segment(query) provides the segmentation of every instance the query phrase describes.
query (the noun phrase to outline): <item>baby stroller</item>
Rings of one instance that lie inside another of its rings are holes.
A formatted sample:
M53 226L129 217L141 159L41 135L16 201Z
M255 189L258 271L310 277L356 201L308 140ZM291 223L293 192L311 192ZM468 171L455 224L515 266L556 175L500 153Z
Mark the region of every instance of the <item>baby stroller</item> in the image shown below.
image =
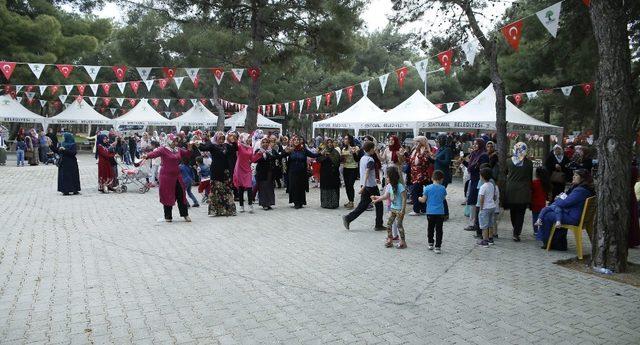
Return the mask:
M119 165L121 173L118 177L119 184L116 188L116 193L122 193L127 191L127 185L132 184L138 187L138 192L142 194L146 193L150 189L150 185L147 181L149 174L145 170L138 167L141 164L135 163L133 167Z
M48 151L46 154L46 158L45 165L52 164L56 165L58 159L55 153L51 151Z

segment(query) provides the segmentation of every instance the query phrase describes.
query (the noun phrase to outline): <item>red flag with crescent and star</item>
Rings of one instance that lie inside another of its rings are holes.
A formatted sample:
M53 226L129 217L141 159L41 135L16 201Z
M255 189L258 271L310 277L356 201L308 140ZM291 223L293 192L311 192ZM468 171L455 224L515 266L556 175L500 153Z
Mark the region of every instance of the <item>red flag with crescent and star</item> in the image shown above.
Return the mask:
M307 111L310 110L311 106L311 98L308 98L305 100L306 106Z
M162 67L165 77L170 79L174 77L175 75L176 70L175 66L174 68L166 67Z
M57 93L58 89L59 89L59 85L51 85L50 87L50 91L51 95L55 95L53 94Z
M168 79L166 78L162 79L160 79L158 80L158 84L161 89L163 89L167 86L168 82Z
M405 66L396 70L396 73L400 89L401 88L403 88L404 83L406 76L406 75L408 72L408 68Z
M261 73L259 68L255 67L251 67L247 69L247 72L254 82L258 79Z
M136 104L137 100L135 98L131 98L129 99L128 100L129 103L133 108Z
M589 96L591 92L593 89L594 83L592 82L588 83L581 84L581 88L582 88L586 96Z
M156 98L153 98L151 101L154 107L158 107L160 100Z
M220 84L221 80L223 76L224 70L223 68L212 68L211 71L214 75L218 84Z
M107 97L103 97L102 100L104 107L109 106L110 102L111 102L111 98Z
M56 65L57 68L63 76L64 78L68 78L68 77L73 69L74 67L71 65L57 64L59 65Z
M325 93L325 104L328 108L330 106L331 100L331 92L327 92L329 93Z
M282 105L283 104L279 103L277 105L277 114L280 115L281 115L282 111Z
M0 68L7 81L9 80L15 68L16 64L15 62L9 62L1 61L0 64Z
M117 80L121 83L124 79L126 74L127 68L125 65L121 65L121 66L116 65L112 67L112 71L113 70Z
M521 106L520 105L522 102L523 98L523 94L522 93L518 93L514 95L514 99L517 106Z
M354 90L354 86L353 85L351 86L347 86L349 87L345 88L347 95L348 101L351 102L352 102L352 98Z
M295 101L291 101L290 103L290 107L292 112L295 112L296 108L296 103Z
M111 84L107 83L102 83L100 85L102 89L105 94L105 95L109 95L109 91L110 91Z
M138 90L140 83L140 81L131 81L130 84L130 86L133 91L136 95L138 94Z
M80 85L76 85L77 88L80 95L83 96L85 91L86 85L82 84L78 84Z
M509 24L501 29L502 33L511 47L516 51L518 51L521 37L522 33L522 28L523 24L522 20L520 20Z
M449 74L451 68L451 64L453 55L453 50L451 49L446 51L438 53L437 57L442 67L444 68L445 74Z
M186 99L182 98L183 99L179 99L179 101L178 101L181 106L185 106L186 102Z

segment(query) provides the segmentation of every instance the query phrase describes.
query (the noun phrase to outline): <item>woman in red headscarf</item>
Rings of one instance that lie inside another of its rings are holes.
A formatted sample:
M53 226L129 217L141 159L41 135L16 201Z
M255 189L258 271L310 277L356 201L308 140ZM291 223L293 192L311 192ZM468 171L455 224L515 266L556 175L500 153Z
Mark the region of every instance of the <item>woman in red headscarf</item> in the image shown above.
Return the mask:
M388 139L388 146L382 150L378 151L378 156L381 162L382 166L382 171L386 171L386 168L390 166L394 166L398 167L399 171L402 172L402 166L404 162L404 151L400 142L399 138L395 135L390 135ZM400 174L400 182L404 181L402 174ZM383 181L383 186L386 183Z
M99 191L103 193L107 193L107 189L111 191L115 190L112 186L115 177L112 162L115 156L115 151L111 149L112 145L110 143L108 136L104 134L99 134L96 139L96 151L98 159L98 175Z

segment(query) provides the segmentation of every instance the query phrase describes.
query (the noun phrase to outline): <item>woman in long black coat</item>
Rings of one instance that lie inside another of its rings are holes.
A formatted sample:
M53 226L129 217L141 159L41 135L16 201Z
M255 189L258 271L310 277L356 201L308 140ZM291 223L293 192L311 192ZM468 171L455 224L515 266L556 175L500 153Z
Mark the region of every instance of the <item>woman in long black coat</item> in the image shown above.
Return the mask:
M81 189L80 185L79 170L76 156L77 152L74 136L70 133L67 132L63 134L64 140L59 147L54 146L53 143L50 143L50 149L54 152L59 155L58 185L57 190L65 195L69 195L71 193L77 195Z
M339 207L340 184L340 174L339 170L340 162L340 152L334 147L334 143L332 139L327 139L325 142L325 146L322 151L321 156L316 159L321 163L320 172L321 205L322 208L334 209Z
M570 161L564 154L564 150L560 145L556 144L545 160L545 167L550 175L552 187L552 200L555 200L556 196L565 191L567 179L570 174L569 165Z

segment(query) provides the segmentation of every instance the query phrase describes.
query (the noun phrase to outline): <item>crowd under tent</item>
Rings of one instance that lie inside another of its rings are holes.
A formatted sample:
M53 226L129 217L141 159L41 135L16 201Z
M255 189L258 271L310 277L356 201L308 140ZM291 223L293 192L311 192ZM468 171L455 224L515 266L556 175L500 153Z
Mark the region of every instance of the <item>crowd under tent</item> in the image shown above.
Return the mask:
M379 129L403 131L412 130L414 137L418 135L421 123L447 114L431 103L418 89L414 94L398 105L385 113L386 120L380 124Z
M437 118L420 122L420 129L443 131L472 130L487 131L496 131L496 94L491 83L485 90L465 105L456 110ZM536 119L527 114L510 102L506 100L506 111L507 131L516 133L545 134L561 136L564 128L552 125Z
M74 101L66 107L66 109L56 116L46 119L45 129L50 124L86 125L90 126L93 125L113 125L114 120L110 119L99 113L89 104L83 99ZM86 132L90 133L90 130Z
M151 107L146 99L141 99L138 104L125 114L119 117L114 120L115 124L120 125L134 125L157 126L169 126L174 127L175 123L159 114L156 110Z
M45 128L46 124L45 122L47 118L36 114L27 109L9 95L0 95L0 122L15 123L36 123L40 124Z
M196 102L194 106L180 116L171 120L175 125L178 132L182 126L193 127L216 127L217 123L218 117L203 105L199 102Z
M229 118L225 120L225 127L231 127L231 130L235 130L240 127L241 128L245 127L245 122L247 114L246 108L245 108L234 114ZM282 126L281 124L271 120L262 115L258 113L257 116L257 128L262 129L278 129L281 134L282 132Z
M324 120L318 121L313 123L313 136L315 136L316 129L333 129L354 130L356 138L360 130L380 130L388 119L383 110L374 104L368 97L364 96L349 108L342 112L334 116Z

